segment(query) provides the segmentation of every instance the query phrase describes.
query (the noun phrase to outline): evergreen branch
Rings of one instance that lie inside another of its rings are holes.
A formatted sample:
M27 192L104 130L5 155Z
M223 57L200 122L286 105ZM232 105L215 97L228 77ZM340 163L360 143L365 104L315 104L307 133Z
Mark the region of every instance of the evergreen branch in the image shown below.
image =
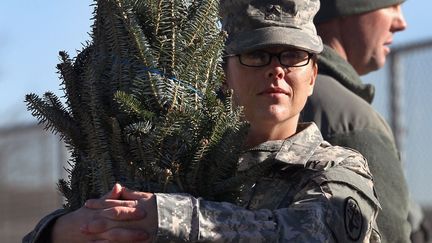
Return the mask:
M70 183L67 181L63 179L60 179L57 184L58 191L59 190L62 194L62 195L68 199L65 205L62 205L66 208L70 208L71 206L71 200L70 200L73 196L73 192L70 186Z
M89 153L89 159L95 163L94 170L95 178L95 184L98 189L99 195L102 195L109 191L115 183L113 166L113 162L109 152L112 147L109 143L109 135L104 127L103 122L98 114L93 110L92 113L93 120L92 121L94 129L96 143L92 144Z
M144 107L142 102L141 102L133 96L122 91L118 91L115 95L114 97L120 105L123 110L127 111L139 117L144 120L147 120L152 119L155 115L154 113L150 111L145 107Z
M155 141L153 136L150 136L153 128L152 124L148 121L146 122L141 122L133 124L127 126L125 130L128 144L131 148L131 152L134 156L136 165L139 170L144 172L144 180L149 182L149 175L156 174L158 169L154 166L156 165L157 155L152 152L154 152L153 148Z
M222 79L221 80L222 70L220 63L220 57L221 51L223 47L226 36L224 32L219 32L219 35L210 42L206 47L203 52L203 59L210 60L210 65L206 65L207 69L202 72L206 74L205 79L201 80L203 89L206 90L207 86L210 85L209 89L210 88L213 92L219 85L220 87Z
M71 161L70 159L69 163L72 169L69 172L69 177L72 194L69 198L67 196L68 206L73 210L80 208L84 204L85 200L90 199L94 191L93 178L91 172L91 168L90 161L81 153L73 150Z
M185 39L186 47L194 45L197 41L201 42L205 39L201 37L205 34L211 33L207 29L216 25L217 17L216 13L218 12L219 1L215 0L200 0L196 1L192 4L193 10L189 12L192 13L188 17L188 21L183 33L187 39Z
M79 137L80 139L80 133L74 121L66 111L63 107L58 99L54 94L48 92L44 95L45 99L43 100L34 94L28 94L25 99L27 104L27 108L39 121L39 123L45 124L45 129L52 131L54 133L60 133L61 138L67 143L71 144L73 146L80 147Z
M130 37L129 48L132 47L136 52L135 54L139 61L141 66L148 67L151 69L157 66L155 61L156 59L152 49L150 47L147 38L142 31L137 21L130 12L132 10L125 10L119 0L116 0L117 4L122 12L122 20L124 25L128 31L128 36ZM133 80L133 86L137 89L142 90L146 90L149 94L153 96L150 100L151 105L157 105L160 107L154 107L158 110L161 110L163 108L159 102L154 102L158 100L157 92L155 88L152 76L150 72L137 71L136 76ZM144 80L144 83L139 81ZM145 81L150 79L150 82Z
M207 153L209 149L209 143L207 139L203 138L199 143L195 145L197 149L192 159L189 164L188 169L188 171L185 177L186 183L187 181L188 191L189 191L193 194L198 194L200 185L199 184L199 174L203 169L206 166L202 164L203 159Z
M162 12L163 12L162 9L163 8L162 5L164 1L162 0L158 0L158 3L156 13L156 18L154 24L155 22L155 32L154 32L156 37L158 36L162 36L159 31L160 31L160 27Z
M121 0L115 0L119 8L122 12L122 15L121 15L124 25L128 31L129 36L131 40L131 47L138 51L137 55L144 66L151 67L156 67L154 60L156 59L152 53L152 49L149 48L149 45L147 40L135 18L130 13L131 9L126 10L123 6Z
M62 86L65 93L66 99L67 97L66 103L74 116L76 115L75 112L79 110L78 108L82 102L81 101L79 94L78 86L79 82L79 78L76 74L73 66L72 61L67 53L63 51L59 52L62 63L58 64L57 68L63 80Z
M122 133L119 122L116 118L111 118L112 134L111 138L112 150L112 157L114 160L113 166L114 178L120 179L120 181L126 181L126 178L133 178L131 172L133 169L129 165L127 161L128 157L127 152L124 147L122 141Z
M109 119L107 113L111 112L110 107L105 100L104 94L99 93L104 91L103 84L101 80L104 76L102 73L104 68L96 66L96 70L94 63L97 63L97 58L93 57L90 68L86 70L86 82L83 83L87 86L84 93L90 108L88 111L90 119L88 124L86 126L89 132L86 132L89 146L88 150L86 152L91 164L93 178L96 180L97 192L100 196L110 190L115 181L113 177L112 164L112 159L109 154L110 149L109 138ZM98 175L99 171L103 171L104 174Z

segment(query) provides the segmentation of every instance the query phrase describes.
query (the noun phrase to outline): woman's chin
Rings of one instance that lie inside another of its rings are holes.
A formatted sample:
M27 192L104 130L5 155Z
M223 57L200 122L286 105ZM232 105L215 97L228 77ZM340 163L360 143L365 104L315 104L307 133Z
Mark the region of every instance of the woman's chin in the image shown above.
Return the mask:
M270 124L274 124L275 126L279 125L283 125L285 123L289 123L293 122L297 123L297 119L285 113L275 112L263 112L257 115L255 120L260 123Z

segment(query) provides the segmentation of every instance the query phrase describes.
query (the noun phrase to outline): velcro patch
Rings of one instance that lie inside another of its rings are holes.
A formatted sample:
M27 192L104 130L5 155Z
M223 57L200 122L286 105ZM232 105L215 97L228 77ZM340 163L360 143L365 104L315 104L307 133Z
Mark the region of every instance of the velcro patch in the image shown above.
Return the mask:
M363 217L358 203L354 198L350 197L348 197L345 201L345 229L348 236L351 240L355 241L359 240L362 232L363 224Z

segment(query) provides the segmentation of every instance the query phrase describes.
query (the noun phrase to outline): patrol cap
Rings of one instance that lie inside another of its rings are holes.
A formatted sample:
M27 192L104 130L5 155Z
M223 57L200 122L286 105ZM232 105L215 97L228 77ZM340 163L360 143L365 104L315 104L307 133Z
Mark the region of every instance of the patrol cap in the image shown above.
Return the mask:
M360 14L391 6L403 3L406 0L321 0L321 7L317 14L315 18L315 23L319 23L339 17Z
M221 0L220 5L220 14L222 18L222 27L228 34L225 49L226 54L237 54L251 51L276 45L289 46L315 53L320 53L323 48L322 40L317 34L316 29L313 23L313 19L320 6L319 0Z

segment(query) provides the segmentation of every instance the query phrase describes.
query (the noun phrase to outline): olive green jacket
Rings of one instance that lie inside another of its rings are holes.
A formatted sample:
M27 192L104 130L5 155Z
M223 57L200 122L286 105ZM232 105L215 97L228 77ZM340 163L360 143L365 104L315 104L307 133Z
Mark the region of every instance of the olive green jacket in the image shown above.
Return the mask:
M391 130L386 122L374 109L370 104L373 98L374 92L374 86L363 84L360 78L351 65L344 60L334 51L326 45L318 60L319 72L315 86L314 93L310 98L302 114L302 121L314 121L320 129L324 138L332 144L353 148L365 156L368 162L374 178L374 183L382 208L377 221L383 242L395 243L400 242L409 242L410 227L407 219L408 215L408 191L400 159Z

